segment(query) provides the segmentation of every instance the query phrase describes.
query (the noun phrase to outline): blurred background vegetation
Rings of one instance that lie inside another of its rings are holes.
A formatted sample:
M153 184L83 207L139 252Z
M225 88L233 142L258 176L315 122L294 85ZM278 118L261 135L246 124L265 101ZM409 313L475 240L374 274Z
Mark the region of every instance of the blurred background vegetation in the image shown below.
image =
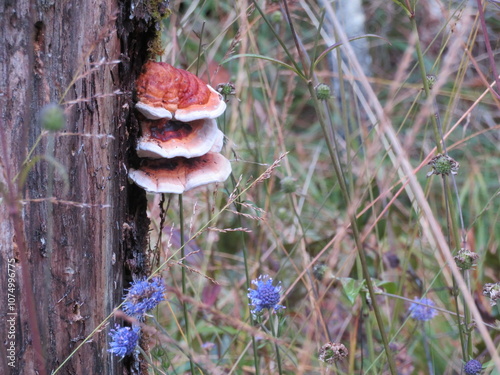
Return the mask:
M407 188L400 190L405 179L396 156L380 131L380 122L369 106L377 99L385 110L445 237L449 237L452 252L463 245L454 241L446 209L446 190L440 176L425 177L432 167L420 164L437 154L431 118L435 108L441 125L448 154L461 165L455 179L460 202L451 197L457 223L461 206L467 247L481 256L467 276L471 293L494 342L499 346L498 312L481 293L484 283L499 282L500 206L500 99L486 89L494 80L476 1L409 1L415 11L416 29L398 1L288 1L289 21L283 2L273 1L236 1L209 0L189 2L171 1L172 14L164 20L162 38L165 49L160 59L197 74L214 87L227 83L234 85L234 95L227 96L228 109L217 123L226 136L224 154L232 161L233 175L226 183L189 192L183 195L182 219L176 196L167 197L161 206L161 196L149 196L151 258L170 261L162 273L169 287L168 301L154 311L166 339L151 338L150 373L188 373L190 357L199 372L229 374L278 373L275 345L264 333L264 327L252 322L247 296L249 281L264 273L282 282L284 311L279 340L283 374L386 374L389 370L371 304L379 305L398 374L461 374L464 361L477 357L489 373L494 369L482 336L472 328L470 358L461 351L451 271L438 248L423 235L422 214ZM303 50L312 60L341 38L328 10L334 13L348 38L371 34L353 43L354 57L346 48L335 48L314 69L317 80L331 88L331 98L323 102L328 127L351 199L346 201L306 82L281 63L302 65L290 25L291 21ZM371 277L381 286L375 301L369 299L364 287L351 287L364 279L348 214L354 212ZM497 65L500 48L500 9L494 1L484 3L486 29ZM425 295L442 309L432 321L420 322L409 318L408 307L413 299ZM317 359L321 346L330 341L344 344L350 352L347 359L329 367ZM415 45L421 46L426 73L436 76L434 107L426 98ZM186 293L182 293L181 266L174 262L179 259L181 219L186 241L187 264L198 272L187 272ZM376 98L362 88L359 73L352 66L353 57L359 61ZM254 183L280 156L287 153L267 179ZM256 343L258 366L254 362L252 336ZM181 302L189 303L187 324ZM225 209L231 194L242 194ZM168 218L160 225L161 210ZM461 314L465 305L459 297Z

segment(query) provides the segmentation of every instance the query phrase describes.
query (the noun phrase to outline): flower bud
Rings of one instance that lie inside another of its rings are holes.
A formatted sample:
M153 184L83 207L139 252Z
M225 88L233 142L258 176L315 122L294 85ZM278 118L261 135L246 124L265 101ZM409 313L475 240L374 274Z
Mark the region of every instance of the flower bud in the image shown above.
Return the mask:
M287 194L290 194L295 192L297 187L296 184L296 180L292 177L285 177L280 181L281 189L282 191Z
M282 13L280 11L276 11L271 14L271 19L272 23L280 23L283 19Z
M328 365L332 365L339 361L345 359L349 354L347 348L342 344L330 342L322 346L319 353L319 360L328 364Z
M324 263L317 263L319 264L315 264L313 268L313 274L314 276L317 280L321 281L323 280L326 273L329 270L327 265Z
M217 86L216 90L222 95L225 97L229 96L230 95L234 95L236 94L236 90L234 85L231 83L224 83L217 85Z
M65 123L65 119L64 112L60 106L56 104L52 103L43 107L40 118L41 118L41 123L43 128L50 131L59 131L64 127Z
M479 258L479 255L467 249L462 248L454 258L457 265L461 270L466 270L470 269L474 266L475 260Z
M434 75L429 75L431 74L427 75L426 74L426 78L429 89L432 89L433 87L433 86L437 80L437 77Z
M326 100L330 99L331 95L331 91L329 86L325 84L320 84L315 87L316 92L316 95L319 100Z

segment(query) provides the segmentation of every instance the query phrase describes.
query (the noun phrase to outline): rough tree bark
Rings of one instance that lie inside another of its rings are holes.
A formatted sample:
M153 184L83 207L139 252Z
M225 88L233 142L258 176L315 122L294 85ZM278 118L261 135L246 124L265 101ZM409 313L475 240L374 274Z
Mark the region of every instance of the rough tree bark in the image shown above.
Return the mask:
M0 4L0 189L0 339L0 374L51 374L70 354L112 311L122 301L124 279L132 273L142 273L140 258L146 236L145 194L127 183L126 164L137 127L130 114L133 83L147 55L147 43L155 34L157 20L150 16L152 4L166 6L162 1L114 0L2 0ZM133 372L125 361L119 363L107 353L109 327L105 327L72 356L59 373L64 374L109 374ZM43 135L39 119L40 109L49 103L61 101L66 115L65 129L54 135L54 149L47 150L49 135ZM69 190L65 190L63 175L57 167L51 180L51 165L42 159L35 162L23 186L17 173L26 169L26 162L47 152L63 165L69 181ZM42 133L41 143L34 143ZM126 270L124 264L134 265Z

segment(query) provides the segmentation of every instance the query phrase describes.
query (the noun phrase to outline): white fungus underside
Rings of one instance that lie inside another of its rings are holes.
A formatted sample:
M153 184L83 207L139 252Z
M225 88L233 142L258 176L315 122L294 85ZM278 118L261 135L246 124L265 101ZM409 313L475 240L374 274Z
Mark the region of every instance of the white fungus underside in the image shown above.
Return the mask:
M213 183L225 181L229 176L232 170L230 162L226 158L217 153L217 161L216 165L212 164L205 168L192 171L184 175L184 181L180 178L159 178L146 173L140 170L132 169L129 170L129 178L139 186L148 192L153 193L170 193L179 194L197 187Z
M197 135L192 141L187 144L176 139L172 139L166 142L162 142L156 139L144 136L140 138L137 143L136 150L139 157L144 158L154 158L152 159L181 157L190 158L202 156L208 152L217 152L221 151L223 144L223 133L218 129L215 120L205 121L201 130L198 131Z

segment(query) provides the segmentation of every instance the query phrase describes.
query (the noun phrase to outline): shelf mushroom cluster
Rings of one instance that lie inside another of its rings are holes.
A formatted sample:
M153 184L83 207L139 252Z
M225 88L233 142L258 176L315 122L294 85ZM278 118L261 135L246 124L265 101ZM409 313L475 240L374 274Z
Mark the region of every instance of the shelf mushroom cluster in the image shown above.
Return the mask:
M215 119L225 111L226 105L220 94L191 73L174 67L166 63L149 61L145 64L136 84L137 103L135 107L141 114L141 136L138 140L136 149L142 163L138 169L130 169L129 178L148 192L161 193L175 193L179 194L199 186L226 180L231 172L230 162L218 152L222 150L224 134L218 128Z

